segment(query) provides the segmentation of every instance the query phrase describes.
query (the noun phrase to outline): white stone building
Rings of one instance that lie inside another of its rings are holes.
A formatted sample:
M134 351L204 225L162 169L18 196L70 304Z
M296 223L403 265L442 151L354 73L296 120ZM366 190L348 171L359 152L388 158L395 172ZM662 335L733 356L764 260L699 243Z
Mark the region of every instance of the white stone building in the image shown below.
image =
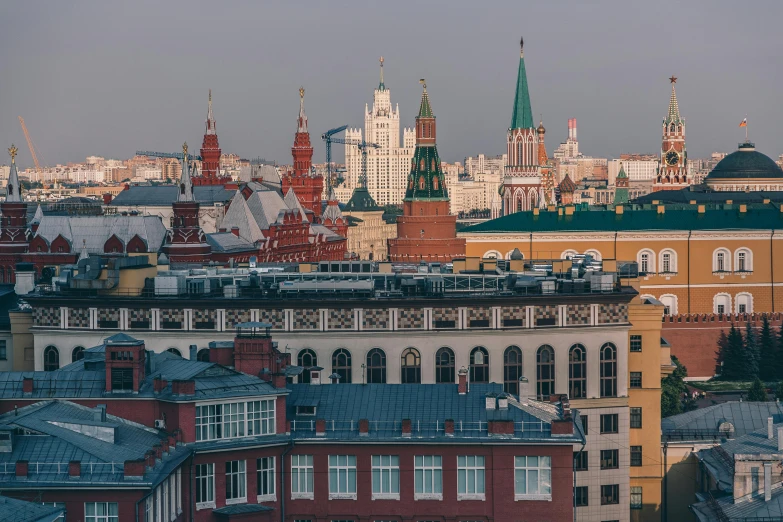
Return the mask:
M368 148L367 165L367 188L378 205L401 204L405 193L406 182L415 148L415 129L404 128L400 142L400 117L399 106L392 107L389 89L385 86L383 76L383 60L381 57L381 74L379 86L374 92L374 101L371 109L366 104L365 111L365 129L349 129L344 133L347 141L360 141L364 138L367 142L378 144L380 148ZM362 168L362 153L355 145L345 145L346 174L344 183L334 190L340 202L348 202L358 184Z

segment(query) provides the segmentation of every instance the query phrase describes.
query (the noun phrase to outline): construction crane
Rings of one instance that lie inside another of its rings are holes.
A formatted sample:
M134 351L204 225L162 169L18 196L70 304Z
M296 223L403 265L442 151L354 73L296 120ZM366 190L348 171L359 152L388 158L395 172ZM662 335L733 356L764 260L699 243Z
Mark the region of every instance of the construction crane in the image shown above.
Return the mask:
M181 161L183 158L183 153L168 153L164 152L144 151L136 151L135 155L140 156L156 157L165 158L173 158L177 159ZM198 155L188 155L189 159L202 160L202 157Z
M332 169L331 152L332 136L341 132L347 129L347 124L339 127L329 130L322 134L321 138L325 141L326 151L327 175L327 197L329 197L336 180L333 178Z
M359 186L367 188L367 149L372 148L379 149L380 145L373 143L366 142L364 139L360 140L350 140L332 137L332 135L345 130L348 126L342 126L327 132L322 135L322 139L327 142L327 150L328 152L327 161L330 165L331 155L331 143L336 143L356 146L360 151L362 155L362 167L359 182ZM331 175L331 169L329 165L328 168L329 175ZM331 183L329 187L331 190Z
M30 136L24 120L20 115L18 118L20 123L30 151L36 170L36 172L41 173L42 171L36 152L34 145Z

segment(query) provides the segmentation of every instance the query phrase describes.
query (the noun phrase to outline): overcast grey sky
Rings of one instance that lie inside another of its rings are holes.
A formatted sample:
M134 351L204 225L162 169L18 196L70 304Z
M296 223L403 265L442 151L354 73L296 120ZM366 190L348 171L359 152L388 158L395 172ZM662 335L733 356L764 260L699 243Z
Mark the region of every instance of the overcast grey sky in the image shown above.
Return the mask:
M783 57L780 33L783 5L781 0L629 1L625 0L561 1L294 1L170 1L136 0L132 2L11 0L0 3L0 142L4 151L13 141L20 149L20 164L32 164L17 117L23 116L41 156L49 164L78 161L91 154L117 158L131 157L136 149L178 151L184 140L197 149L203 134L208 88L212 88L217 125L222 151L289 162L301 84L306 88L306 106L317 162L324 161L320 132L339 125L363 126L363 110L378 82L378 56L385 56L386 85L401 109L403 124L412 127L420 96L419 78L426 78L438 124L438 143L442 157L449 162L480 153L493 155L505 152L505 133L510 122L518 60L518 40L523 34L533 112L543 116L549 153L566 137L568 117L578 118L580 150L592 156L616 156L623 152L659 152L661 126L669 98L669 76L676 75L680 109L687 122L687 146L690 157L704 157L714 150L731 151L744 136L738 124L747 113L751 136L761 151L776 158L783 150Z

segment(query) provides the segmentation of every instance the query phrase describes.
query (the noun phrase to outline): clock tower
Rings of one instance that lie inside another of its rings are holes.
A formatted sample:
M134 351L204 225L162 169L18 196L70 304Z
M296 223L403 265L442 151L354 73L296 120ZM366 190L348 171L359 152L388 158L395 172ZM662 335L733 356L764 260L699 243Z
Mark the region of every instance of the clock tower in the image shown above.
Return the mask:
M653 191L668 190L679 190L687 187L692 183L687 166L687 154L685 146L685 121L680 115L675 89L676 77L673 76L669 79L671 83L671 94L668 113L662 124L662 143L660 160L656 178L653 187Z

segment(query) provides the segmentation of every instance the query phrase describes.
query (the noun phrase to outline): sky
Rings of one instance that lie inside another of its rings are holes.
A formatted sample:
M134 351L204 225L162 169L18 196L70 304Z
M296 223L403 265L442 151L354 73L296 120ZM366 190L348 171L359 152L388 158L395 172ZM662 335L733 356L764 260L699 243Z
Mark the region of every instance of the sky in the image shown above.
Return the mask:
M669 76L676 75L679 105L686 122L686 143L690 158L707 156L714 151L733 151L745 135L739 121L748 117L750 136L759 150L775 158L783 152L783 45L779 34L783 3L779 0L628 1L624 0L496 1L354 0L174 1L136 0L132 2L24 0L0 2L0 144L4 150L14 142L20 150L18 161L23 167L33 164L17 116L23 116L43 164L83 161L89 155L125 159L137 150L180 151L184 140L194 149L202 143L208 88L213 90L213 106L222 151L289 163L298 112L298 88L303 85L315 162L325 161L321 132L340 125L363 126L363 111L378 83L378 57L385 57L385 82L407 128L412 127L422 92L418 80L425 77L438 124L438 146L442 159L451 162L479 154L504 154L514 95L520 36L525 38L525 56L533 113L544 120L548 154L567 136L567 118L577 117L581 152L596 157L616 157L623 153L658 153L670 92Z

